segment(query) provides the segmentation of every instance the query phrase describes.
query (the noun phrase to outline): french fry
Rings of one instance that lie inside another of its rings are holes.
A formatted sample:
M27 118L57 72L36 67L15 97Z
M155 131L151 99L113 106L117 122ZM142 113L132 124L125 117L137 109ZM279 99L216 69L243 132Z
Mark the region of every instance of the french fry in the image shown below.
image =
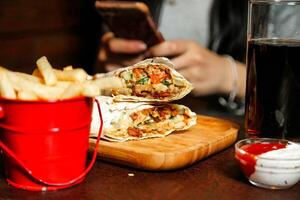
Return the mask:
M15 75L23 78L29 81L41 83L44 81L40 78L29 74L18 72L11 72L9 73L14 73Z
M38 68L33 71L32 75L19 72L14 72L0 66L0 95L5 98L25 100L37 100L39 99L52 100L72 98L82 96L92 97L99 96L101 92L100 88L112 88L111 84L116 87L122 82L116 78L110 78L110 77L99 80L91 80L94 78L87 74L83 69L79 68L73 69L73 66L68 66L61 70L52 68L52 67L45 56L36 61Z
M73 66L70 65L65 67L64 66L63 71L69 71L73 70Z
M34 69L33 73L32 71L32 75L39 78L43 78L39 70L40 69L35 68L37 69Z
M0 72L5 72L9 71L9 70L1 66L0 67Z
M22 77L17 76L13 73L8 73L8 77L11 82L12 83L15 90L19 91L23 91L23 90L27 91L29 90L36 94L40 99L53 100L58 99L64 91L64 88L56 86L48 86L41 83L38 83L27 80Z
M123 85L122 81L120 81L122 80L116 77L107 77L103 76L102 78L98 77L97 79L93 80L93 83L98 86L101 90L107 90L115 88L121 88Z
M56 85L55 86L64 88L65 89L71 85L71 84L75 84L73 82L67 81L58 81Z
M74 70L72 66L68 66L62 70L52 68L55 74L55 75L59 81L70 81L79 82L83 82L87 80L87 74L84 70L79 68L75 69ZM36 69L33 71L33 75L37 77L42 77L41 73L40 73L39 69Z
M20 90L22 91L18 91L17 94L17 98L21 100L38 100L38 96L33 92L31 91Z
M82 94L83 89L82 84L72 84L68 87L67 87L59 98L60 99L66 99L70 98L77 97L81 96Z
M118 88L123 88L122 85L123 85L122 80L116 77L112 77L102 76L103 77L99 77L96 79L91 81L98 86L100 91L101 95L111 95L113 89Z
M65 81L83 82L87 80L87 74L84 70L80 68L75 68L77 69L69 70L63 70L65 71L54 69L54 72L58 80Z
M82 88L83 86L82 94L83 96L92 97L99 96L101 94L100 91L99 87L96 85L92 83L94 82L91 81L83 83Z
M51 86L55 85L57 82L57 78L51 65L48 61L46 57L44 56L42 57L36 61L36 63L41 74L44 79L46 85Z
M7 75L8 73L2 70L0 70L0 96L4 98L11 99L16 99L16 94L14 89L10 81L7 77Z

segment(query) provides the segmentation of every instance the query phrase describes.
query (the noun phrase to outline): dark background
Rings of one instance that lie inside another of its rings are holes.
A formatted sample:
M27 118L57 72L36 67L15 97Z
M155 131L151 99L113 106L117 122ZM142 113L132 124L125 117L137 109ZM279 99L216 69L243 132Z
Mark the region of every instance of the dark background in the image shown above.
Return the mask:
M101 20L94 7L94 0L44 0L40 1L32 0L0 0L0 65L14 70L31 73L35 66L35 61L40 57L45 55L53 66L60 68L70 64L76 67L81 67L85 69L90 73L93 73L96 59L98 46L101 34Z
M0 65L12 70L31 73L35 67L36 60L42 56L46 56L52 65L57 68L61 68L70 65L83 68L90 74L104 71L97 60L98 49L103 27L102 21L94 6L96 0L43 0L39 1L35 0L0 0ZM141 0L146 3L151 11L156 22L158 22L160 7L163 0Z

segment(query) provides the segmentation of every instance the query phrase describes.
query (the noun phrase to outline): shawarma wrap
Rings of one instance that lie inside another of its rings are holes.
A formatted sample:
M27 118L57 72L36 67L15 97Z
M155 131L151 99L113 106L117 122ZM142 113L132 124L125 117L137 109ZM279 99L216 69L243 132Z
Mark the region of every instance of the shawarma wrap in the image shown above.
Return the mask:
M111 97L99 96L101 97L95 97L99 100L103 116L103 122L104 120L102 137L110 141L118 141L137 140L158 137L163 137L173 132L174 131L185 130L196 124L196 114L187 107L182 105L172 104L151 105L151 104L127 102L114 102ZM99 114L96 105L94 105L91 127L91 137L95 137L97 136L100 124Z
M113 71L106 74L99 74L95 77L100 79L104 77L110 76L120 78L122 83L122 87L116 87L108 91L104 91L104 95L110 95L114 96L115 101L154 102L168 102L180 99L189 93L193 88L190 82L189 82L180 74L174 69L174 65L167 58L161 57L157 57L155 58L147 59L136 64L135 65Z

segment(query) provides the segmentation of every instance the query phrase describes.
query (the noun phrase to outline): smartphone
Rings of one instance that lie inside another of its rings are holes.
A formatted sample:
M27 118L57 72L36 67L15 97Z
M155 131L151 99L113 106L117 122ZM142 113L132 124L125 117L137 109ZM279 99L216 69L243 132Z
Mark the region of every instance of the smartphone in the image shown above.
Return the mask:
M154 21L146 4L139 2L115 1L96 1L95 4L97 10L110 31L114 33L115 37L127 39L131 39L140 40L144 42L150 47L164 41L162 34L158 31L157 27Z

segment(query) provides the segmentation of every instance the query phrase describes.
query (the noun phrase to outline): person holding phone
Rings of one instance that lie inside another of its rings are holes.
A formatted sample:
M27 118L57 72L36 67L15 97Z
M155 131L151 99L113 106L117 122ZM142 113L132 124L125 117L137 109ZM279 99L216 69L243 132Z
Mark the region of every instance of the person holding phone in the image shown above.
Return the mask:
M172 62L177 66L177 70L189 80L195 86L194 93L201 96L214 94L233 95L240 99L244 98L246 81L245 54L246 47L247 5L247 0L233 0L229 1L215 0L211 0L206 8L206 12L209 17L209 24L206 31L208 42L200 41L196 38L174 39L175 37L184 38L177 35L172 38L162 32L165 37L166 41L148 48L145 43L138 40L129 40L122 38L113 37L113 33L106 33L102 38L102 45L99 52L99 60L108 72L122 66L126 66L139 61L148 57L163 56L171 58ZM178 3L182 10L190 12L189 8L183 7L188 5L199 8L198 12L193 14L202 13L201 6L202 2L192 1L188 3L178 0L173 2ZM178 30L172 32L185 36L189 30L192 31L201 23L195 21L194 24L190 24L191 28L182 28ZM184 22L174 23L169 22L170 27L180 26ZM167 16L162 13L161 24L165 25L163 17ZM172 16L182 14L179 12L171 13Z

